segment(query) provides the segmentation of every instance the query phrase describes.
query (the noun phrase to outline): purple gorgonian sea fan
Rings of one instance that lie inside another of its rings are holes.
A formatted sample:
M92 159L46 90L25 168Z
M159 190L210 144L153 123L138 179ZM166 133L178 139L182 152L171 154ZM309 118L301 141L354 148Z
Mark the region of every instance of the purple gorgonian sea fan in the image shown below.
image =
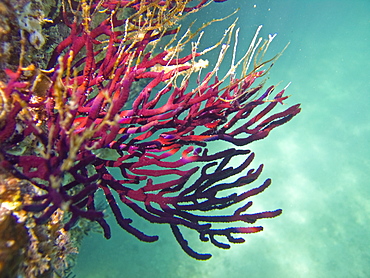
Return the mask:
M25 66L21 64L16 72L7 70L8 80L1 87L0 140L1 144L0 157L2 167L18 178L31 182L35 188L32 202L23 206L33 216L37 225L45 224L56 210L64 211L65 218L64 229L68 231L82 217L101 224L106 238L111 238L111 231L102 211L97 208L97 191L103 192L118 225L142 241L151 242L158 240L158 236L146 234L136 228L132 220L124 216L127 208L150 222L168 224L181 247L189 256L202 260L210 259L211 255L198 253L190 248L180 229L187 228L198 232L201 241L208 241L220 248L231 248L223 239L230 243L240 243L245 241L232 235L253 233L263 230L261 226L248 226L259 219L275 217L282 213L280 209L255 213L246 212L253 203L247 199L264 191L272 182L269 178L256 188L250 186L262 172L262 164L256 169L248 169L255 155L242 147L256 140L265 138L271 130L287 122L301 111L298 104L271 114L272 110L288 98L283 91L274 94L274 86L264 89L265 75L280 54L265 61L264 56L274 36L263 42L258 36L259 27L245 55L238 60L234 51L231 61L225 61L226 50L238 40L235 22L227 29L216 45L200 50L202 31L210 22L193 32L189 29L180 36L178 21L188 14L197 11L210 1L204 0L191 7L187 1L82 1L75 5L63 4L63 22L70 30L69 35L54 49L46 70L37 69L31 65ZM208 52L220 48L217 62L213 68L209 68L208 61L198 58ZM211 153L206 147L213 141L219 141L233 147ZM226 63L231 64L225 76L218 76L219 66ZM245 157L239 166L230 162L234 157ZM184 55L185 45L192 43L191 52ZM23 142L29 142L22 152L16 151ZM26 72L33 72L34 79L26 79ZM198 77L194 85L189 80L195 73ZM235 73L241 67L240 77Z

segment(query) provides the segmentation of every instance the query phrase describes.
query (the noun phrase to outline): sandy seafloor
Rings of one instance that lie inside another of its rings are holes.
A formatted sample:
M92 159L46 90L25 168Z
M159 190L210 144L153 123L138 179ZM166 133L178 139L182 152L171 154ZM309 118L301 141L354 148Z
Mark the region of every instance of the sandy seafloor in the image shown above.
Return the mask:
M279 218L263 220L256 223L265 227L263 232L245 236L246 243L232 246L231 250L221 250L206 243L201 243L193 233L189 235L190 245L199 252L211 252L214 256L208 261L197 261L184 253L174 239L168 226L140 222L137 226L149 234L159 234L160 240L155 243L143 243L114 225L114 218L109 217L114 226L112 239L106 240L99 234L90 234L84 241L73 273L79 278L138 277L210 277L214 278L221 277L370 277L370 0L337 1L317 0L308 1L296 0L262 0L256 1L230 0L224 3L214 3L197 14L198 22L205 22L228 14L240 6L238 26L240 30L238 47L240 55L247 48L257 26L263 24L262 36L266 37L268 33L279 33L269 51L270 56L284 47L286 43L291 42L290 46L272 68L267 85L281 82L280 89L292 81L287 93L292 96L285 105L302 104L303 111L289 123L276 129L265 139L246 146L257 154L253 166L264 163L265 167L260 179L253 185L258 186L266 177L272 177L273 183L269 189L254 198L253 211L283 208L283 213ZM226 27L234 20L236 16L221 23L216 23L206 30L202 43L206 47L222 35Z

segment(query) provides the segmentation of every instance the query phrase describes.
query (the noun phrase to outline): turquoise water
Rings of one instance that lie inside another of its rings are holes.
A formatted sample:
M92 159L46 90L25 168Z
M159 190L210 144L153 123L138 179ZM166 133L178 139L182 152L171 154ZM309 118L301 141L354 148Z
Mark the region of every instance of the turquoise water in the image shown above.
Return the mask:
M196 15L199 22L227 15L237 8L241 8L237 15L221 23L216 23L206 30L203 43L216 41L223 33L225 28L237 17L240 29L238 50L246 48L258 25L263 24L261 35L266 37L268 33L279 33L270 49L271 54L278 52L290 41L289 47L271 70L269 84L281 83L280 88L291 82L288 92L291 96L286 105L302 103L302 112L289 123L275 130L265 139L247 146L257 154L254 164L265 163L265 168L260 181L269 176L274 182L269 189L253 199L256 210L283 208L283 214L278 218L259 221L264 227L264 232L246 236L246 243L232 246L231 250L221 250L200 242L195 238L190 242L193 248L202 252L210 252L214 255L211 260L203 262L192 259L181 250L166 225L140 224L146 233L160 235L160 241L151 244L142 242L118 228L113 228L113 238L107 241L99 234L90 234L83 243L74 273L78 277L213 277L370 277L370 98L370 1L285 1L256 1L230 0L224 3L212 4Z

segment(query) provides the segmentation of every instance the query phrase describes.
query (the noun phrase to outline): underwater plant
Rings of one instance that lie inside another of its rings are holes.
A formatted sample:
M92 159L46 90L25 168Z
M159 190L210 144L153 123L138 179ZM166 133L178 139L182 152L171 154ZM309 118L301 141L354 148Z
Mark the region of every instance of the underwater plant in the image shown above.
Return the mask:
M252 189L249 185L258 178L262 170L262 164L256 169L248 169L254 157L250 150L237 148L266 137L271 130L287 122L300 112L299 105L294 105L274 114L269 113L289 97L283 95L286 88L275 94L273 85L263 91L266 74L279 54L265 61L264 57L274 35L264 42L258 36L261 26L257 31L249 48L241 59L236 60L235 47L230 68L224 76L217 74L235 35L235 22L227 29L217 44L200 51L202 31L210 22L193 32L189 29L181 34L178 22L188 14L195 12L212 2L205 0L199 1L194 5L189 5L194 1L174 0L132 1L112 0L90 1L64 1L61 9L62 23L70 29L69 34L53 50L45 70L30 64L24 66L22 56L17 71L5 70L8 79L0 84L0 169L23 185L20 189L23 200L17 207L36 227L50 224L55 215L62 219L58 228L68 233L79 220L86 219L97 222L102 228L107 239L112 235L103 211L97 208L97 200L102 192L119 226L142 241L151 242L158 240L158 236L146 234L135 227L133 220L125 216L125 210L130 209L142 218L152 223L168 224L182 249L190 256L200 260L210 259L211 255L196 252L189 246L180 229L187 228L197 232L201 241L209 241L218 248L230 248L229 243L241 243L245 240L233 235L260 232L263 227L245 225L254 223L259 219L277 217L282 209L255 213L246 212L253 204L247 199L264 191L272 182L268 179L261 185ZM200 58L206 53L220 47L218 59L214 67L210 70L207 61ZM214 141L225 141L231 147L212 153L206 148ZM236 166L232 159L243 156L243 162ZM191 44L191 53L184 54L187 44ZM197 74L197 82L190 82L190 78ZM217 227L221 223L228 223L228 227ZM240 66L242 70L238 78L236 73Z

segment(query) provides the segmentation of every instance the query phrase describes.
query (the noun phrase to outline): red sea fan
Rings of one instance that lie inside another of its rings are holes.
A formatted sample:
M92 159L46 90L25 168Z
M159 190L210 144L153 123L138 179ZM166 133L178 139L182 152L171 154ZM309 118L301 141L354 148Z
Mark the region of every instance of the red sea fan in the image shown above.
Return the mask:
M175 40L178 33L176 22L187 12L194 12L208 1L190 7L178 1L103 1L91 6L82 0L71 21L72 7L63 9L64 22L70 29L70 35L56 47L49 62L49 71L39 71L34 81L24 81L25 72L34 69L19 67L17 72L6 71L10 80L2 87L2 110L0 130L1 150L1 166L17 177L32 182L37 189L32 203L24 206L25 210L35 214L37 224L44 224L58 208L66 212L65 230L70 229L81 217L96 221L102 226L106 239L111 236L104 214L96 209L96 192L102 190L118 224L125 230L141 240L149 242L156 241L159 237L147 235L135 228L131 220L123 215L127 207L141 217L153 223L169 224L176 239L187 254L201 260L210 258L211 254L201 254L192 250L182 235L180 226L199 232L200 239L221 248L231 247L215 238L219 235L232 243L244 242L243 238L235 238L233 234L255 233L263 229L259 226L246 227L243 223L254 224L258 219L275 217L281 213L281 209L256 213L246 213L252 203L248 198L260 193L271 184L269 178L257 188L250 188L250 184L259 177L263 166L247 170L255 155L248 150L231 148L210 154L207 148L211 141L224 141L236 146L243 146L267 136L271 130L287 122L300 111L299 104L269 116L271 111L286 100L285 89L274 95L274 85L262 92L264 82L255 85L256 79L262 79L277 56L263 63L263 57L273 37L262 44L257 38L258 30L247 53L237 62L234 57L228 74L221 78L216 76L231 40L235 24L228 29L218 44L203 51L198 51L200 36L189 55L182 55L183 46L200 33L187 31L180 39ZM222 45L217 64L192 88L188 82L191 75L207 66L207 62L198 58L206 52ZM130 7L137 11L126 17L119 18L120 11ZM171 36L175 37L159 52L157 46L163 39ZM232 157L245 156L244 162L236 166L231 163ZM20 153L15 151L23 141L33 143ZM235 69L243 63L241 78L236 78ZM222 211L230 206L235 208L233 213L224 215ZM98 11L105 11L105 19L99 22ZM230 223L229 228L218 228L216 223ZM113 169L117 169L121 175L113 175Z

